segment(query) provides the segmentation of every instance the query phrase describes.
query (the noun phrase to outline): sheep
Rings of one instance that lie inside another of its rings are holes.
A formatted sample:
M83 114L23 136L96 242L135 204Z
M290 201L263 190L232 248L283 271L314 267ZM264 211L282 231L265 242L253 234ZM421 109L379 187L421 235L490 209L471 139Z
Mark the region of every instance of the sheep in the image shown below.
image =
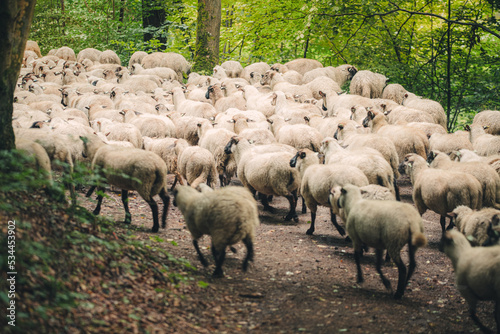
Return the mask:
M147 52L143 51L137 51L133 53L129 61L128 67L132 72L133 65L136 64L141 64L144 57L145 57L149 54Z
M99 56L99 63L104 64L114 64L121 65L121 61L117 54L114 51L110 50L106 50L102 52L101 52Z
M472 144L474 150L478 154L482 156L496 155L500 153L500 135L494 135L486 132L490 127L486 125L473 124L465 127L466 131L469 131L470 136L469 137Z
M389 124L405 124L411 122L420 122L433 123L434 119L431 115L423 111L417 109L413 109L405 106L398 106L385 111L384 113Z
M281 91L285 93L289 93L293 95L291 96L298 95L302 95L309 99L313 97L312 91L309 87L302 85L295 85L290 83L285 80L281 74L277 72L272 70L267 70L264 74L260 82L262 86L263 85L269 85L273 91Z
M429 163L431 168L436 168L446 170L450 170L464 172L469 174L476 178L480 183L482 187L482 206L493 207L500 209L500 177L492 167L483 162L453 162L448 155L439 151L431 151L428 156L427 161Z
M282 116L274 115L268 119L271 125L271 129L279 143L286 144L294 147L297 149L307 148L313 151L318 152L320 148L322 137L318 130L309 126L302 124L287 125Z
M223 112L232 107L242 110L246 110L246 102L244 98L240 95L233 95L226 97L222 91L220 84L215 84L208 87L205 97L211 100L216 112Z
M304 74L303 79L303 83L306 84L310 82L316 78L320 76L326 76L330 78L336 82L341 87L355 75L357 71L356 67L348 64L344 64L337 67L330 67L332 66L321 68L317 68L309 71Z
M443 236L445 232L446 217L451 219L448 213L461 205L465 205L473 209L479 210L482 206L482 187L478 180L471 175L463 172L435 169L431 169L424 158L413 153L408 155L401 161L399 169L400 173L409 175L413 187L412 198L418 211L421 215L429 209L439 214L442 231ZM450 221L449 229L453 226Z
M180 186L175 189L174 194L175 198L174 203L182 213L192 237L194 247L203 266L207 266L208 264L199 248L198 241L205 234L210 235L212 243L211 247L216 266L212 277L224 277L222 266L225 259L226 248L242 240L248 250L242 266L243 271L247 270L249 261L253 261L253 242L256 230L260 223L258 213L257 204L248 190L241 187L227 187L213 191L208 191L199 192L190 187Z
M418 248L423 247L428 243L425 235L422 220L419 213L411 204L394 201L380 201L363 199L357 186L348 184L342 188L338 204L346 213L346 227L348 234L352 241L357 269L357 282L362 283L363 279L360 260L364 246L376 248L376 268L385 287L392 291L390 282L383 274L381 269L383 250L387 249L388 253L398 267L399 276L397 289L394 295L394 299L399 299L403 296L406 286L412 275L416 266L415 253ZM401 258L400 254L401 250L408 243L409 255L409 265L408 272Z
M251 82L251 76L252 73L257 74L263 75L266 71L270 70L270 66L267 63L263 62L259 62L255 63L252 63L245 67L242 73L241 77L249 82Z
M294 85L301 85L302 83L302 74L299 73L299 72L292 70L290 70L288 71L282 75L285 80L290 83Z
M300 185L300 176L298 171L294 168L290 167L289 162L293 157L293 153L286 152L282 151L269 153L258 153L252 150L252 146L247 140L237 136L233 136L224 149L226 154L234 154L237 165L237 174L244 187L248 188L254 195L258 191L265 211L275 212L275 208L270 207L266 195L282 196L286 197L289 202L290 206L289 212L284 219L288 221L292 219L297 223L298 217L296 213L297 196L297 192Z
M491 220L492 221L488 224L487 231L487 239L483 242L482 246L500 245L500 215L494 215Z
M159 138L170 137L174 137L177 131L175 125L169 118L165 116L161 116L146 114L139 114L137 118L136 116L127 122L134 125L139 129L143 137Z
M393 142L389 138L372 133L368 134L360 134L351 122L340 122L334 135L333 136L342 146L346 147L350 150L365 147L370 147L380 152L393 169L395 179L400 177L398 169L399 165L399 160L396 148Z
M289 72L291 70L296 71L302 75L311 70L318 68L322 68L324 66L318 61L313 59L299 58L288 62L284 64Z
M390 125L387 121L383 113L375 110L369 110L367 116L363 121L363 126L370 128L372 133L376 133L386 137L392 140L397 150L399 161L402 161L407 154L412 153L416 153L425 158L427 158L427 153L429 150L429 142L427 136L420 130L402 125Z
M328 200L331 189L336 186L341 186L347 184L354 184L360 186L365 186L369 183L367 178L361 170L356 167L341 164L335 165L325 165L319 164L320 161L316 153L308 149L304 149L298 151L290 161L290 166L295 167L299 170L301 177L301 186L300 193L304 199L307 206L311 212L311 225L306 232L307 235L312 235L315 230L315 222L317 209L318 205L329 207L332 223L336 228L341 236L345 235L344 229L337 223L335 212L329 204Z
M259 128L250 128L248 122L253 122L249 118L242 114L238 114L232 117L232 121L234 121L234 132L238 135L258 145L277 143L276 139L271 131L267 129Z
M447 134L447 132L445 128L444 128L440 125L435 123L419 122L410 122L404 125L418 129L426 134L427 138L429 138L434 134L436 133L441 134Z
M200 183L204 183L213 188L217 174L215 161L214 157L210 151L198 146L190 146L185 139L178 139L175 143L175 150L177 157L177 169L180 175L187 180L187 184L194 188L196 188Z
M453 133L447 133L443 134L439 133L432 134L429 140L430 151L440 151L449 154L454 151L457 151L461 149L465 149L472 150L473 148L472 144L469 139L469 133L465 131L457 131Z
M170 200L167 190L166 178L167 170L165 162L155 153L140 149L115 146L106 144L95 135L89 135L85 137L80 137L84 144L84 150L83 155L92 161L91 168L99 167L104 176L109 184L121 189L121 196L125 211L125 224L131 224L131 215L128 205L128 192L135 190L149 205L152 211L153 219L152 233L157 233L159 229L158 206L153 197L158 194L163 201L162 228L166 228L166 222ZM97 215L100 213L104 188L100 185L97 199L98 203L92 214ZM86 195L88 198L96 187L93 185Z
M332 94L335 93L339 94L342 90L336 81L325 76L321 76L316 78L310 82L304 85L312 90L312 95L315 99L319 100L324 97L319 92L327 92Z
M82 63L84 59L87 59L93 62L99 61L99 56L103 52L94 48L85 48L79 52L76 59L78 63Z
M179 80L175 71L168 67L157 67L149 69L145 69L138 63L132 65L130 70L132 74L137 75L153 75L158 77L162 79L170 81Z
M246 105L249 110L257 110L263 113L267 118L273 115L275 111L275 107L272 103L274 93L260 93L257 88L251 85L247 85L243 87L240 86L239 90L243 91L243 96L246 101Z
M442 126L443 128L447 129L447 120L445 111L441 104L435 101L428 99L424 99L417 96L413 94L407 93L404 96L403 105L412 108L424 111L433 117L434 122Z
M500 111L492 110L486 110L478 113L474 116L473 123L475 125L479 125L485 127L486 125L485 132L493 135L500 135Z
M407 92L405 88L402 85L398 84L388 84L384 89L381 97L384 99L389 99L401 105L403 104L404 96Z
M101 132L106 133L109 140L127 141L133 144L135 148L141 148L143 144L142 135L139 129L135 125L127 123L120 123L105 119L96 119L94 123L97 131Z
M36 142L31 140L20 138L16 138L15 143L16 149L17 149L30 156L33 156L34 160L34 168L45 173L48 181L52 184L51 164L50 159L46 151L43 146Z
M157 67L168 67L174 70L177 74L178 80L182 79L184 74L188 75L190 72L191 66L183 56L177 53L171 52L164 53L162 52L154 52L142 58L141 64L145 69Z
M237 61L224 61L220 66L225 70L228 77L232 78L236 78L241 77L243 70L243 68L241 64Z
M450 158L453 156L452 160L456 160L465 162L472 161L481 161L485 162L493 167L500 176L500 155L496 155L485 157L480 156L476 153L470 150L462 149L453 152L450 154Z
M469 306L469 312L472 319L483 332L487 333L492 332L483 325L477 316L476 311L477 302L481 300L495 300L495 318L498 334L500 331L500 246L488 247L472 247L463 234L457 231L447 231L443 239L442 248L451 261L454 269L455 274L456 286L462 296L467 302Z
M284 117L291 124L304 124L304 117L311 114L316 114L320 115L321 111L316 105L303 103L298 103L289 101L286 94L280 91L275 91L272 98L271 104L275 105L275 114Z
M204 118L196 117L192 117L186 116L173 120L173 121L177 128L177 132L175 137L179 138L186 139L190 145L197 145L200 139L199 134L199 128L202 127L202 132L212 128L212 125L210 121Z
M357 72L353 77L350 84L350 93L358 95L369 98L379 98L382 96L383 90L386 84L389 79L383 75L366 70L362 70Z
M181 87L175 87L172 91L173 96L173 100L175 107L176 111L182 114L186 114L187 116L200 117L204 118L209 119L216 116L217 110L211 104L195 101L187 100Z
M35 52L36 56L39 58L41 58L42 57L40 49L37 42L32 40L27 40L26 43L25 50L27 50Z
M347 120L343 119L340 119L336 117L327 117L319 115L313 114L304 117L306 124L318 130L322 137L322 138L329 137L333 137L339 123Z
M321 147L320 151L325 155L325 164L334 164L338 163L358 167L367 177L370 184L377 184L389 188L395 195L396 193L394 175L392 168L382 155L377 150L367 147L350 150L343 149L333 137L325 137L321 143Z
M175 175L174 182L171 187L172 191L178 181L182 186L184 183L182 177L179 173L177 167L178 162L178 158L175 151L175 142L179 139L175 138L169 138L155 139L147 137L143 137L143 147L146 151L150 151L155 153L163 159L167 167L167 173Z
M481 246L488 240L488 228L492 223L495 216L498 218L500 211L492 208L484 208L478 211L473 210L466 206L459 206L450 213L454 220L454 223L458 230L466 236L470 243L474 246Z
M70 48L66 46L64 46L54 51L54 55L59 58L62 59L72 61L76 61L76 59L75 52Z

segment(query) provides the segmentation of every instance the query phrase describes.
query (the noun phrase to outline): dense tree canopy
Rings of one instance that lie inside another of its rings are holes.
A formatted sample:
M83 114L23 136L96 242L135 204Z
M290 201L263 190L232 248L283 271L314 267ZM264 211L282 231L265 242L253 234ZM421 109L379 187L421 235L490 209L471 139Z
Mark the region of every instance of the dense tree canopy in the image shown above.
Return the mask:
M397 1L381 1L363 0L338 2L313 0L309 1L264 2L255 0L226 1L222 2L222 13L220 39L220 60L239 60L243 65L261 60L269 63L284 62L299 57L315 58L325 65L353 64L359 69L368 69L385 74L394 83L400 83L409 91L441 102L446 108L450 91L450 123L454 123L460 113L460 124L479 110L499 108L500 98L496 93L500 81L499 52L500 29L495 0L452 1L449 15L447 2L431 0ZM173 1L155 0L165 10L165 22L157 27L143 27L141 1L80 0L70 1L38 0L30 39L38 40L43 52L64 45L72 46L76 52L86 47L115 50L125 63L134 51L141 50L155 51L163 49L180 53L192 61L195 54L197 7L198 0ZM450 76L450 90L447 85L448 65L448 49L451 49ZM450 37L448 46L448 28L450 28ZM146 32L151 38L143 39Z

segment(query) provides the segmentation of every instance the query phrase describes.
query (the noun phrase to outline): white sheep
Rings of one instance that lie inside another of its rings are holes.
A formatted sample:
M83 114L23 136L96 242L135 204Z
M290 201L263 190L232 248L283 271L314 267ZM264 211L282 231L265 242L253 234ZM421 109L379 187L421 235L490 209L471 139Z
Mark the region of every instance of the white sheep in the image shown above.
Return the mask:
M228 77L233 78L237 78L242 76L243 68L239 61L225 61L220 65L225 71Z
M226 248L242 240L248 250L242 266L243 271L247 270L249 261L253 261L254 252L253 245L256 229L260 224L258 213L257 204L248 190L241 187L227 187L215 190L199 192L191 187L181 186L174 189L175 198L174 205L178 206L183 215L193 240L193 244L201 262L206 267L208 264L199 248L198 239L205 235L211 235L212 251L216 265L213 277L224 277L222 266L225 259Z
M158 206L153 197L158 194L163 202L162 227L165 228L170 198L167 192L166 176L167 172L167 168L165 162L155 153L140 149L115 146L106 144L95 135L80 138L84 144L84 156L88 157L92 162L92 169L99 167L99 172L103 174L109 184L122 189L121 198L126 213L124 223L131 224L131 215L128 205L128 197L129 191L137 191L142 198L148 203L152 211L153 219L152 233L156 233L159 229ZM100 187L98 194L98 202L93 214L96 215L100 214L104 188ZM94 186L87 192L87 198L91 195L96 186Z
M490 300L495 301L495 319L497 327L497 333L500 332L500 246L486 247L472 247L465 236L460 232L451 230L446 232L443 239L442 246L445 253L450 259L454 268L456 284L457 289L469 305L469 312L472 319L480 328L485 333L492 332L484 326L477 316L476 311L477 301Z
M454 218L454 223L458 230L466 236L470 243L474 246L481 246L488 240L488 229L493 222L495 215L497 219L500 214L500 210L489 208L485 208L476 211L466 206L459 206L454 209L450 215Z
M429 168L426 160L417 154L408 154L402 161L399 168L400 173L409 175L413 186L412 198L418 211L421 215L429 209L441 215L440 222L443 236L445 232L446 217L452 218L447 214L460 205L464 205L477 210L482 207L482 187L478 180L469 174L461 172L436 169ZM452 227L451 222L449 228Z
M475 125L483 126L483 129L486 125L486 133L494 135L500 135L500 111L494 110L485 110L478 113L474 116L473 123Z
M400 299L403 295L407 284L413 273L416 266L415 253L417 249L426 245L427 240L420 215L411 204L394 201L380 201L363 199L359 187L352 185L347 185L342 188L338 204L340 208L344 209L347 221L346 228L349 236L352 240L357 268L357 283L362 283L363 279L360 260L364 246L376 248L376 268L386 289L392 290L390 282L383 274L381 270L383 250L387 249L388 253L398 268L399 277L397 289L394 295L394 299ZM409 248L409 265L408 272L401 258L400 251L407 243Z
M175 138L169 138L155 139L147 137L143 137L143 143L145 151L151 151L155 153L163 159L167 167L167 173L172 174L176 176L170 190L173 190L178 181L182 186L184 184L182 178L177 169L177 165L178 159L175 150L175 142L179 139Z
M457 150L464 149L473 150L473 146L469 139L469 133L465 131L457 131L453 133L436 133L432 134L429 138L429 149L432 151L440 151L449 154L454 151L459 151Z
M384 89L381 97L384 99L389 99L401 105L403 104L404 97L407 92L405 88L402 85L398 84L388 84Z
M490 127L486 125L472 124L470 126L466 126L465 130L470 132L470 140L472 144L474 150L478 154L482 156L496 155L500 153L500 135L494 135L486 132Z
M336 220L336 212L329 203L329 198L330 190L336 186L342 186L346 184L354 184L360 186L365 186L369 183L367 178L361 170L353 166L339 164L335 165L324 165L320 163L317 153L307 149L303 149L298 151L294 157L290 160L290 166L295 167L299 170L301 177L301 186L300 193L311 212L311 226L306 232L307 235L312 235L315 230L315 224L317 208L319 205L329 207L332 222L342 237L346 234L343 227L338 224Z
M209 187L214 187L217 173L216 164L214 157L210 151L198 146L190 146L185 139L178 139L175 143L175 150L177 157L177 169L180 175L187 180L187 184L194 188L195 188L201 183L206 183Z
M318 152L320 148L322 137L318 130L307 125L301 124L287 125L282 116L274 115L268 119L271 125L271 129L279 143L286 144L294 147L299 150L305 148Z
M440 125L447 130L447 118L444 109L439 102L428 99L424 99L415 95L407 92L404 96L403 105L412 108L421 110L427 113L433 117L435 123Z
M363 70L356 73L351 80L350 87L350 93L358 95L369 98L379 98L382 96L383 90L386 85L388 78L381 74L375 73L367 70Z
M162 52L154 52L142 58L141 64L145 69L157 67L168 67L174 70L177 74L178 80L180 80L183 78L183 74L189 74L190 72L191 66L185 58L181 55L177 53L171 52L164 53Z
M288 62L284 64L284 65L289 72L291 70L296 71L302 75L303 75L307 72L317 68L322 68L323 66L319 61L312 59L303 58L299 58Z

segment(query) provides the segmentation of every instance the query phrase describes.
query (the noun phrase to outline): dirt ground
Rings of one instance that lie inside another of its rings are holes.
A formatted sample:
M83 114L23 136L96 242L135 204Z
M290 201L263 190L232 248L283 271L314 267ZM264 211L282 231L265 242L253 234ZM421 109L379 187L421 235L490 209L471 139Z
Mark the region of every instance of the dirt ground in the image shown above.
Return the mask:
M362 258L362 265L365 283L356 284L356 268L351 245L342 238L331 224L328 209L323 207L318 210L315 235L309 236L305 233L309 226L310 213L299 214L299 222L282 222L288 207L288 201L284 198L274 198L271 204L279 210L278 215L260 211L261 224L255 242L255 260L246 274L240 270L245 251L243 244L237 245L238 253L228 253L223 267L226 277L221 279L211 279L214 267L209 248L210 240L205 236L199 243L211 265L205 269L198 259L180 211L171 205L169 212L166 229L160 229L158 236L165 240L161 245L176 257L186 258L198 269L199 279L209 283L208 287L194 290L190 300L196 300L195 305L179 305L189 309L193 327L184 331L165 328L163 332L258 333L335 333L339 332L356 333L472 333L480 331L469 317L467 305L456 289L451 262L438 248L441 232L438 215L429 211L423 215L425 232L429 241L428 246L418 250L416 256L417 268L401 300L394 300L391 293L385 289L375 269L375 257L372 250ZM149 231L152 226L151 213L148 205L135 193L129 198L133 224ZM124 213L119 195L110 193L111 198L104 201L101 213L118 221L123 220ZM494 305L490 302L482 302L478 308L479 318L490 328L496 328L493 316ZM386 263L382 270L396 289L398 272L394 264ZM400 180L402 201L411 202L411 185L407 177ZM149 239L153 234L149 232L138 232L140 238ZM403 260L408 263L406 246L402 252ZM84 205L92 210L95 204L86 200Z

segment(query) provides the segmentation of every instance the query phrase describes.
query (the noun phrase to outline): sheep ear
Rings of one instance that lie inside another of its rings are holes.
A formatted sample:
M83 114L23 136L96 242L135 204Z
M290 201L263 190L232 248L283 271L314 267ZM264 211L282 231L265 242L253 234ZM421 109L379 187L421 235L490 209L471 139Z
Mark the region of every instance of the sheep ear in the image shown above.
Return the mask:
M356 110L356 107L352 106L354 107L351 107L351 111L353 114Z
M340 130L344 129L344 124L340 123L339 125L338 123L338 129L342 129Z
M369 113L367 114L369 118L373 119L375 116L374 114L371 110L367 112Z
M470 129L471 130L469 125L465 125L464 128L465 131L469 131L470 133Z
M318 93L321 97L325 98L326 96L326 95L323 91L319 91Z
M197 123L197 127L201 128L202 124L201 123Z
M391 110L388 110L384 112L385 117L386 116L390 114L391 112Z
M341 188L341 194L345 194L344 195L348 192L343 188Z
M408 164L408 167L412 168L412 163L410 161Z
M486 126L483 126L484 131L485 130L489 129L489 126L485 125Z

